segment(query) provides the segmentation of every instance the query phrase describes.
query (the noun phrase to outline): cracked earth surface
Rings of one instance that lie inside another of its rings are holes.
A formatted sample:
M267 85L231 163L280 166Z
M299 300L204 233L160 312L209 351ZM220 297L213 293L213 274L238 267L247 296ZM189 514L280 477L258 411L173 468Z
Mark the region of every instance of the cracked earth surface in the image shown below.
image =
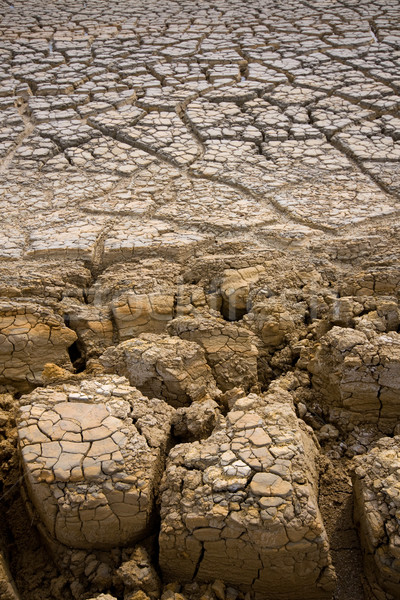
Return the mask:
M0 0L0 476L3 522L0 526L0 599L9 600L391 600L400 598L400 115L400 6L398 0L220 0L216 1Z

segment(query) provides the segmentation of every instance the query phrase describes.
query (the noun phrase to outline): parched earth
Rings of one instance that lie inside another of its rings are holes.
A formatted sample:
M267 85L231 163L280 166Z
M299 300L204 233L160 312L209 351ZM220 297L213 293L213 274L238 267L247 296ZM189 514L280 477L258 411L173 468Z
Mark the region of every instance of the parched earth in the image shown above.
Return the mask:
M400 598L400 7L399 0L147 0L0 0L0 600L395 600Z

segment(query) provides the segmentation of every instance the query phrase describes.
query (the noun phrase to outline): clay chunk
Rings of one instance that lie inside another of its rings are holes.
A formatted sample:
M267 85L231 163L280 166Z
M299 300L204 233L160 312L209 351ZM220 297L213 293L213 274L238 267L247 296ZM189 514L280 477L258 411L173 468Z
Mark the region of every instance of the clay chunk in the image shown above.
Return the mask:
M347 328L333 327L314 348L314 355L307 366L312 375L313 388L320 392L330 408L331 418L339 420L342 425L351 424L375 424L386 433L392 433L397 423L400 406L400 335L394 331L380 335L372 333L368 336L363 332Z
M168 331L182 339L192 341L202 346L218 386L222 391L226 391L236 386L240 386L246 390L257 383L257 362L258 352L252 332L234 323L228 323L221 318L217 318L208 314L203 316L193 317L179 317L170 322L168 326Z
M358 525L365 563L365 572L372 586L376 590L376 583L389 595L382 596L382 590L377 598L400 598L400 530L398 518L400 511L400 435L392 438L382 437L367 454L354 458L353 484L355 507L355 519Z
M60 366L73 368L68 353L68 349L77 339L77 333L66 327L61 317L55 314L51 310L32 303L2 302L0 306L0 384L11 383L24 391L30 388L29 384L42 384L42 371L50 356L52 361Z
M226 418L222 419L208 439L198 442L178 445L170 453L161 487L160 565L165 580L193 581L211 581L218 579L245 592L253 592L258 599L273 598L277 600L320 600L331 597L335 579L331 564L327 537L318 508L316 495L315 446L308 433L299 426L289 394L276 386L272 392L262 396L251 394L236 400Z
M219 395L211 370L206 361L204 350L197 343L166 335L147 334L143 333L139 337L123 342L117 346L110 348L100 357L100 361L108 372L116 372L128 378L131 384L135 386L145 394L163 399L176 408L188 405L193 401L213 398Z
M22 397L18 429L19 440L27 492L49 537L69 547L88 549L105 549L134 542L146 535L153 508L153 502L160 477L166 444L170 433L170 424L174 410L161 400L145 398L122 377L108 376L73 384L39 388L29 395Z

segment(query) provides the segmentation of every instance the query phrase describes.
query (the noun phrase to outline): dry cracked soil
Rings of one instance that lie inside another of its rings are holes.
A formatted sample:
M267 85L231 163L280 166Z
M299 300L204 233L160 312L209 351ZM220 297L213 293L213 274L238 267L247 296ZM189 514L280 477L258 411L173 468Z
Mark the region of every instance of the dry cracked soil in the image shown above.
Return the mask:
M398 600L400 596L400 0L0 0L0 600Z

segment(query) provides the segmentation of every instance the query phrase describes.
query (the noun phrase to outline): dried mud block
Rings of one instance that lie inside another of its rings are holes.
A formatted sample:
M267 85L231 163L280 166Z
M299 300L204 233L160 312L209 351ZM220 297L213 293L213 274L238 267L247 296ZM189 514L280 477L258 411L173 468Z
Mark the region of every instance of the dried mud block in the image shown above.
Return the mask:
M331 564L327 537L317 504L316 493L317 475L314 462L317 450L307 431L300 426L289 394L275 385L273 391L263 396L251 394L236 401L226 420L222 419L208 439L176 446L170 453L161 486L160 564L165 581L212 581L219 579L245 592L252 591L258 599L290 600L331 598L335 577Z
M46 308L30 303L21 304L16 302L0 303L0 383L14 385L23 389L29 388L29 384L38 384L42 382L41 376L44 366L50 359L59 366L73 368L67 350L77 339L76 333L65 326L62 318Z
M187 407L182 407L177 409L173 419L173 432L174 436L182 441L188 441L197 440L208 437L214 428L220 415L219 405L213 400L208 399L196 402Z
M84 291L90 284L91 272L78 261L71 261L67 262L57 261L50 262L44 261L37 262L33 260L22 260L11 263L0 262L0 295L11 299L21 297L54 299L59 300L66 297L74 298L84 303Z
M94 283L88 291L88 302L100 306L119 298L121 295L132 293L140 295L146 295L154 293L162 295L171 293L172 295L175 293L176 287L182 280L181 271L181 267L178 263L160 258L147 258L136 262L126 263L117 263L108 267L99 275Z
M256 302L251 308L250 312L245 316L244 320L251 330L259 336L265 346L270 349L277 348L285 343L295 341L307 334L307 329L304 322L306 309L305 304L299 302L291 304L282 298L277 297L273 297L260 302Z
M117 346L110 348L100 357L100 361L107 371L114 372L127 377L132 385L141 390L143 394L164 399L174 407L186 406L193 401L216 397L220 393L216 386L210 368L206 362L204 351L198 344L166 335L142 334L137 338L123 342Z
M125 594L124 598L129 598L134 597L134 593L140 591L152 600L159 600L161 593L161 583L156 571L152 563L149 555L145 548L141 546L136 546L130 556L129 560L123 562L116 571L113 581L114 587L118 590L125 590Z
M164 332L169 321L173 318L177 289L181 280L180 271L180 266L176 263L161 259L149 258L130 264L124 264L118 263L107 268L98 278L88 292L88 301L94 303L97 307L110 306L119 342L135 337L145 332L158 333Z
M313 388L320 392L330 409L331 417L341 422L344 426L349 423L364 424L375 424L386 433L391 433L397 424L400 406L400 335L394 332L378 335L372 332L368 336L363 332L345 328L335 327L319 340L321 341L313 348L313 355L308 363L308 370L313 374L312 381Z
M200 317L180 317L172 321L168 326L168 330L171 334L176 335L185 340L196 342L204 349L207 361L211 368L218 386L223 392L240 385L245 391L257 382L257 362L258 352L254 336L251 332L235 323L229 323L208 314Z
M125 217L123 221L119 222L114 228L110 230L104 244L103 266L106 266L122 260L131 260L133 256L138 257L161 256L182 261L188 260L198 250L206 245L212 239L209 235L170 225L160 220L150 220L143 223L134 218Z
M173 318L175 297L173 293L162 293L140 294L131 293L124 295L112 302L111 306L114 319L117 328L119 340L122 341L135 337L144 332L160 333L166 330L167 323Z
M165 448L170 432L170 424L174 410L161 400L145 398L122 377L106 376L76 384L39 388L21 399L22 403L18 425L18 434L27 491L41 521L50 537L71 548L104 549L135 542L146 534L153 508L153 500L161 474Z
M222 313L224 317L231 321L240 319L247 313L249 292L252 285L256 283L264 273L265 269L260 265L238 269L228 269L223 272L220 284L220 291L222 298Z
M79 303L69 299L63 301L62 305L64 312L64 320L77 334L78 338L78 342L83 349L86 357L91 357L100 355L105 349L113 344L113 336L114 332L111 311L106 307L98 307Z
M394 264L389 267L383 266L372 268L365 271L349 273L341 284L340 291L341 295L368 296L376 296L388 294L399 297L400 287L400 269L398 265ZM378 239L375 243L379 243Z
M365 564L365 572L376 595L379 600L394 600L400 597L400 530L399 525L400 503L400 435L393 438L382 437L367 454L354 458L353 484L355 507L355 519L359 529Z
M40 225L30 231L29 240L29 244L24 255L28 258L42 258L46 259L60 258L74 260L92 260L94 255L96 245L96 241L101 232L106 220L103 215L91 215L90 219L86 217L69 222L68 221L69 215L65 215L65 221L61 226L57 223L53 224L49 233L50 224L48 224L44 227Z

